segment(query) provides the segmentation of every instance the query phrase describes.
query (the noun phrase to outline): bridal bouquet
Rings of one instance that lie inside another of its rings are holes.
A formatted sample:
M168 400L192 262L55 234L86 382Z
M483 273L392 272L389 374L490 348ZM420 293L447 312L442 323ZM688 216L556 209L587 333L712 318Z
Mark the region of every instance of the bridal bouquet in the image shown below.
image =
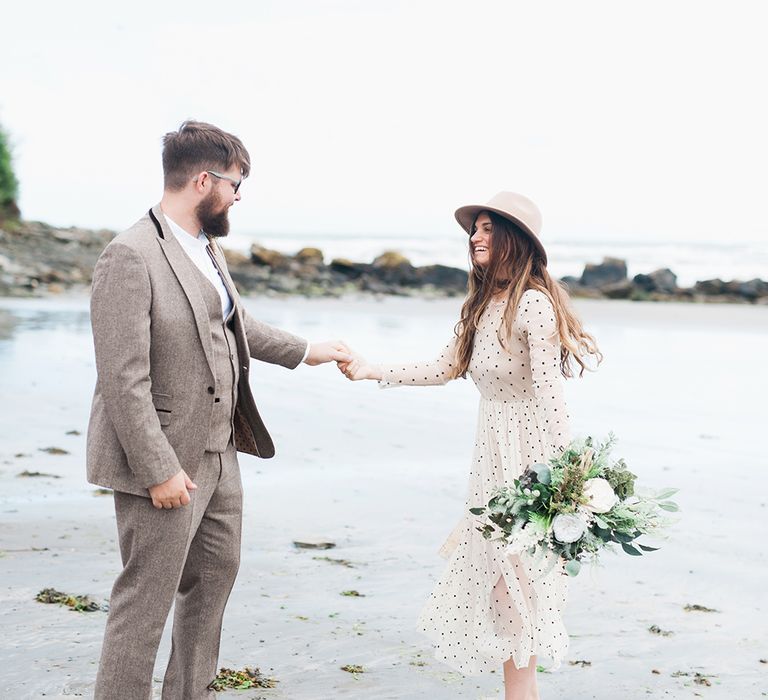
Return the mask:
M565 571L572 576L578 575L582 562L596 559L601 550L619 545L626 554L634 556L658 549L636 542L640 536L656 534L671 522L664 512L678 511L678 505L669 499L678 489L666 489L651 495L637 495L634 489L636 475L630 472L622 459L611 462L609 456L616 438L611 434L605 442L595 444L591 438L573 442L560 454L550 459L548 464L534 464L514 481L514 486L502 488L494 492L486 507L471 508L470 512L477 516L486 515L486 520L478 529L486 539L499 539L508 545L507 551L511 554L527 553L552 558L552 566L561 558L565 560Z

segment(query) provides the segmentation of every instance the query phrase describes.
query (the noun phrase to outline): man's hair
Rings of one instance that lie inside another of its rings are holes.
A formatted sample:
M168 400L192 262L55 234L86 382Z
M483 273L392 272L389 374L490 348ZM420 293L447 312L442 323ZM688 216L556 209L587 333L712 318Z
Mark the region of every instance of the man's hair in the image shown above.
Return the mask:
M250 173L250 155L239 138L207 123L188 120L181 124L178 130L167 133L164 137L162 158L164 174L164 186L166 190L177 191L183 189L196 174L206 170L228 170L234 166L238 166L244 179Z

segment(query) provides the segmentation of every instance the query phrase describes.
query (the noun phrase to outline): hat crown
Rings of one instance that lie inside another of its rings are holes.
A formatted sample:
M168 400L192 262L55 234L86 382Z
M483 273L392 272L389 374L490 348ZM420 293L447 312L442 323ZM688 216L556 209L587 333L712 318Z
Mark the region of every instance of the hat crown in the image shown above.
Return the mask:
M522 224L532 232L535 236L540 236L542 225L542 216L540 211L533 201L520 194L512 192L500 192L488 201L487 206L492 209L505 213Z
M530 199L520 194L506 191L497 193L486 205L466 205L456 210L455 217L460 226L471 236L473 232L472 227L478 215L484 211L493 212L511 221L530 237L545 264L547 260L546 252L539 239L542 226L542 216L537 206Z

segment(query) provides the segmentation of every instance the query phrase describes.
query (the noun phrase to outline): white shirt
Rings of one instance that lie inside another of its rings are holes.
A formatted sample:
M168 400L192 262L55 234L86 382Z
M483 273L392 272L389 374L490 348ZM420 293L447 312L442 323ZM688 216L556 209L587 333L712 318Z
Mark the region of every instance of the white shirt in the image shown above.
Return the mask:
M202 231L196 237L190 234L164 213L167 222L172 232L188 256L195 265L212 284L221 298L223 319L226 319L232 308L232 300L229 295L218 271L207 251L208 239ZM311 347L308 342L302 362L306 360L309 354Z
M211 283L218 293L221 299L223 320L227 318L232 308L232 301L217 269L207 251L208 239L202 231L195 237L182 228L165 214L166 219L172 232L190 259L200 271Z

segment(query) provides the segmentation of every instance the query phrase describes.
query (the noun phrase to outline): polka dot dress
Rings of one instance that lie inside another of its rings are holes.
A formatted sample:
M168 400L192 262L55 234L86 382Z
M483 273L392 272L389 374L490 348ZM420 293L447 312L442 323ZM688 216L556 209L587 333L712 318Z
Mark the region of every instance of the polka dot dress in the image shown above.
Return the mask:
M568 648L568 637L561 618L566 599L567 579L559 566L552 568L525 555L508 556L502 545L484 539L476 529L477 519L467 511L441 550L450 559L419 618L419 628L433 640L436 657L466 676L494 670L511 657L517 667L525 667L534 654L558 667ZM569 443L570 436L559 368L560 347L554 311L549 296L537 290L527 290L519 305L510 340L502 347L498 333L507 301L491 302L480 320L468 373L481 393L476 438L466 508L485 505L496 487L510 484L530 464L546 460L556 449ZM409 365L384 365L381 387L445 384L455 361L455 341L450 342L436 361Z

